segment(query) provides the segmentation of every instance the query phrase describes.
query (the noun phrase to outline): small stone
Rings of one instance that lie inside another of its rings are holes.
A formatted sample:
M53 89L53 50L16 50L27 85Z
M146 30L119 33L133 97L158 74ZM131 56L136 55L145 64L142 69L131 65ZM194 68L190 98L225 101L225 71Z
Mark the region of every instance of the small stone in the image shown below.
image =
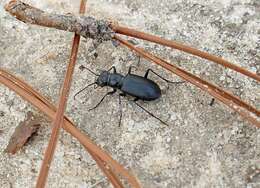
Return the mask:
M177 118L176 114L172 114L170 118L171 118L172 121L175 121Z
M220 81L224 81L225 80L225 76L222 75L219 79Z

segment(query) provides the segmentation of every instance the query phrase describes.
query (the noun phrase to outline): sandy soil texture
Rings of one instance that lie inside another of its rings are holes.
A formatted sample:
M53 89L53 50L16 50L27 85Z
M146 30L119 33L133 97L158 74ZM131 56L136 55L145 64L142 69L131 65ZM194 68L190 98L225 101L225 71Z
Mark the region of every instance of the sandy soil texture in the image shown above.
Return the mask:
M92 40L82 38L70 96L67 109L67 114L77 126L122 164L130 169L139 179L144 188L205 187L216 187L253 188L260 187L260 176L248 180L248 175L255 169L260 168L260 132L248 122L218 101L210 107L211 96L188 83L177 85L169 85L157 77L151 74L150 78L156 81L162 89L162 98L152 102L140 102L140 104L169 124L169 128L144 112L127 98L122 99L123 118L121 127L118 127L119 115L118 93L109 97L95 110L88 112L87 109L93 107L110 88L89 89L82 93L74 100L73 95L86 85L94 81L95 76L79 68L83 64L97 73L100 69L107 69L114 65L120 73L126 74L130 65L137 65L138 57L126 48L120 46L116 47L109 41L95 46ZM121 24L163 37L181 42L224 58L235 64L246 68L254 72L260 73L260 47L259 43L260 27L260 0L190 0L186 1L182 0L88 0L86 14L99 18L117 21ZM73 37L72 33L22 23L7 13L3 7L8 0L0 0L0 67L10 71L24 80L50 99L53 103L57 101L68 61ZM25 117L28 111L39 112L9 89L0 84L0 150L0 187L7 188L34 187L43 156L43 152L47 145L50 135L49 120L42 115L42 122L38 132L28 144L14 156L8 155L4 151L15 128ZM157 54L171 62L235 94L260 109L260 90L259 83L242 75L205 60L174 50L139 40L129 39L135 44ZM66 132L62 130L48 181L48 187L88 188L93 187L111 187L93 161L80 144ZM78 12L79 2L74 0L26 0L25 2L47 11L62 14ZM141 58L140 64L134 72L142 76L149 67L169 80L180 81L178 77Z

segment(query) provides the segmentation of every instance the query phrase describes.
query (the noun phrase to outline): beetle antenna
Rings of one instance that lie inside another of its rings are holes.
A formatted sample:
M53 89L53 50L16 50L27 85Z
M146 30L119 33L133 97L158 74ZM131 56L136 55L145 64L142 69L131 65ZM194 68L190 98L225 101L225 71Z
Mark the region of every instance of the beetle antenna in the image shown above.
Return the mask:
M92 83L88 85L79 91L74 95L74 100L76 100L76 96L83 91L88 88L88 87L93 85L97 83L95 82L93 83Z
M93 74L97 76L101 76L100 75L94 72L88 68L82 65L80 67L81 70L86 69Z

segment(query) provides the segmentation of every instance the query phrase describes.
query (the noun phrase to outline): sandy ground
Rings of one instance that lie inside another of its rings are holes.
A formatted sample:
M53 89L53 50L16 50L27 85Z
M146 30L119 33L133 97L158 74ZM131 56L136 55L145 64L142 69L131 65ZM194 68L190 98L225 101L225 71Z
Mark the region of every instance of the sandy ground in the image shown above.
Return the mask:
M213 98L190 84L172 85L167 90L167 84L151 74L151 78L160 84L163 93L161 99L147 103L139 102L145 107L169 124L169 128L148 115L126 98L122 100L123 112L122 126L118 127L119 114L118 93L109 97L95 110L88 112L87 109L94 106L109 89L101 88L94 90L90 89L80 94L76 100L70 97L67 109L67 114L77 126L122 164L131 169L145 188L202 187L260 187L260 177L255 177L251 182L246 179L249 173L256 168L260 168L260 135L258 130L227 107L218 101L212 106L208 105ZM260 4L258 0L225 0L217 1L191 0L187 1L153 0L88 0L87 14L100 18L115 20L124 25L184 43L222 57L254 72L260 72L260 49L259 45L260 23ZM3 6L7 1L0 0L0 67L10 71L24 80L54 102L57 101L69 56L73 34L51 29L25 24L17 20L4 11ZM43 156L43 152L47 145L50 134L49 122L46 117L42 116L42 125L36 136L19 152L13 156L7 155L4 150L16 126L24 119L28 111L39 112L30 105L4 86L0 84L0 130L4 130L0 137L0 187L34 187ZM103 175L81 145L67 133L62 130L48 181L48 187L110 187ZM142 41L134 40L135 44L155 53L175 64L234 93L252 105L260 107L260 88L256 81L212 63L180 52ZM88 72L79 70L79 66L84 65L95 71L99 69L108 69L113 65L124 75L130 65L137 65L138 57L124 47L116 47L107 41L94 49L92 40L82 39L71 92L71 96L96 78ZM39 2L35 0L25 1L47 11L59 13L77 13L79 4L72 0L47 0ZM142 59L135 74L143 75L147 69L151 68L161 75L174 81L179 81L180 78Z

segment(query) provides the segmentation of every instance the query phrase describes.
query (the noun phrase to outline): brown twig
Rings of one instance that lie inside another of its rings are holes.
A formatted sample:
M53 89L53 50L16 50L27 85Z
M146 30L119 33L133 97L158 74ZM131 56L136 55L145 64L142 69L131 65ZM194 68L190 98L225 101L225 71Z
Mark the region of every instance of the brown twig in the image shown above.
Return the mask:
M69 133L77 139L85 148L98 158L102 160L101 163L105 164L104 166L108 165L110 169L107 169L107 172L114 172L121 175L127 180L130 185L135 188L139 188L140 186L136 178L131 175L119 164L114 160L105 152L91 141L91 139L77 129L75 125L65 116L64 119L64 123L63 128ZM55 117L56 109L54 105L52 104L45 98L37 92L31 87L27 84L18 78L4 70L0 69L0 82L6 86L14 91L24 99L32 104L41 111L46 114L49 118L54 119ZM116 177L114 173L111 173L111 175Z
M68 97L71 85L72 79L73 74L76 62L79 45L80 39L80 35L75 34L74 36L71 53L69 65L68 65L63 85L61 94L59 99L58 108L53 122L53 126L50 139L47 148L45 152L44 157L40 171L39 175L38 176L36 187L39 188L44 188L47 180L48 174L57 144L59 133L63 123L63 118L66 107ZM85 10L86 3L85 0L81 0L80 9L79 13L84 14ZM28 14L28 11L24 13Z
M26 23L35 24L47 27L50 27L62 30L73 32L84 37L88 38L92 38L98 40L98 41L111 40L115 32L110 28L110 23L102 20L97 20L92 17L68 15L62 15L47 13L41 10L31 6L18 0L13 0L5 5L5 10L18 19Z
M108 167L107 168L107 164L97 156L90 151L89 152L92 157L97 163L100 168L108 178L112 184L115 188L124 188L123 184L121 183L116 175L113 171L113 170Z
M170 71L184 79L189 82L195 85L205 91L225 104L237 112L243 117L248 120L252 123L257 127L260 128L259 115L260 117L260 111L241 100L237 97L212 84L204 80L199 78L184 70L163 60L140 48L138 48L116 35L115 34L115 39L116 39L122 44L133 50L140 55L145 58L157 64Z
M212 61L225 67L229 68L247 76L254 79L258 81L260 81L260 76L245 69L229 62L221 58L199 50L185 45L177 42L161 38L160 37L149 34L125 27L120 26L114 24L112 27L113 29L116 33L125 35L145 40L156 43L173 48L186 52L205 59Z

